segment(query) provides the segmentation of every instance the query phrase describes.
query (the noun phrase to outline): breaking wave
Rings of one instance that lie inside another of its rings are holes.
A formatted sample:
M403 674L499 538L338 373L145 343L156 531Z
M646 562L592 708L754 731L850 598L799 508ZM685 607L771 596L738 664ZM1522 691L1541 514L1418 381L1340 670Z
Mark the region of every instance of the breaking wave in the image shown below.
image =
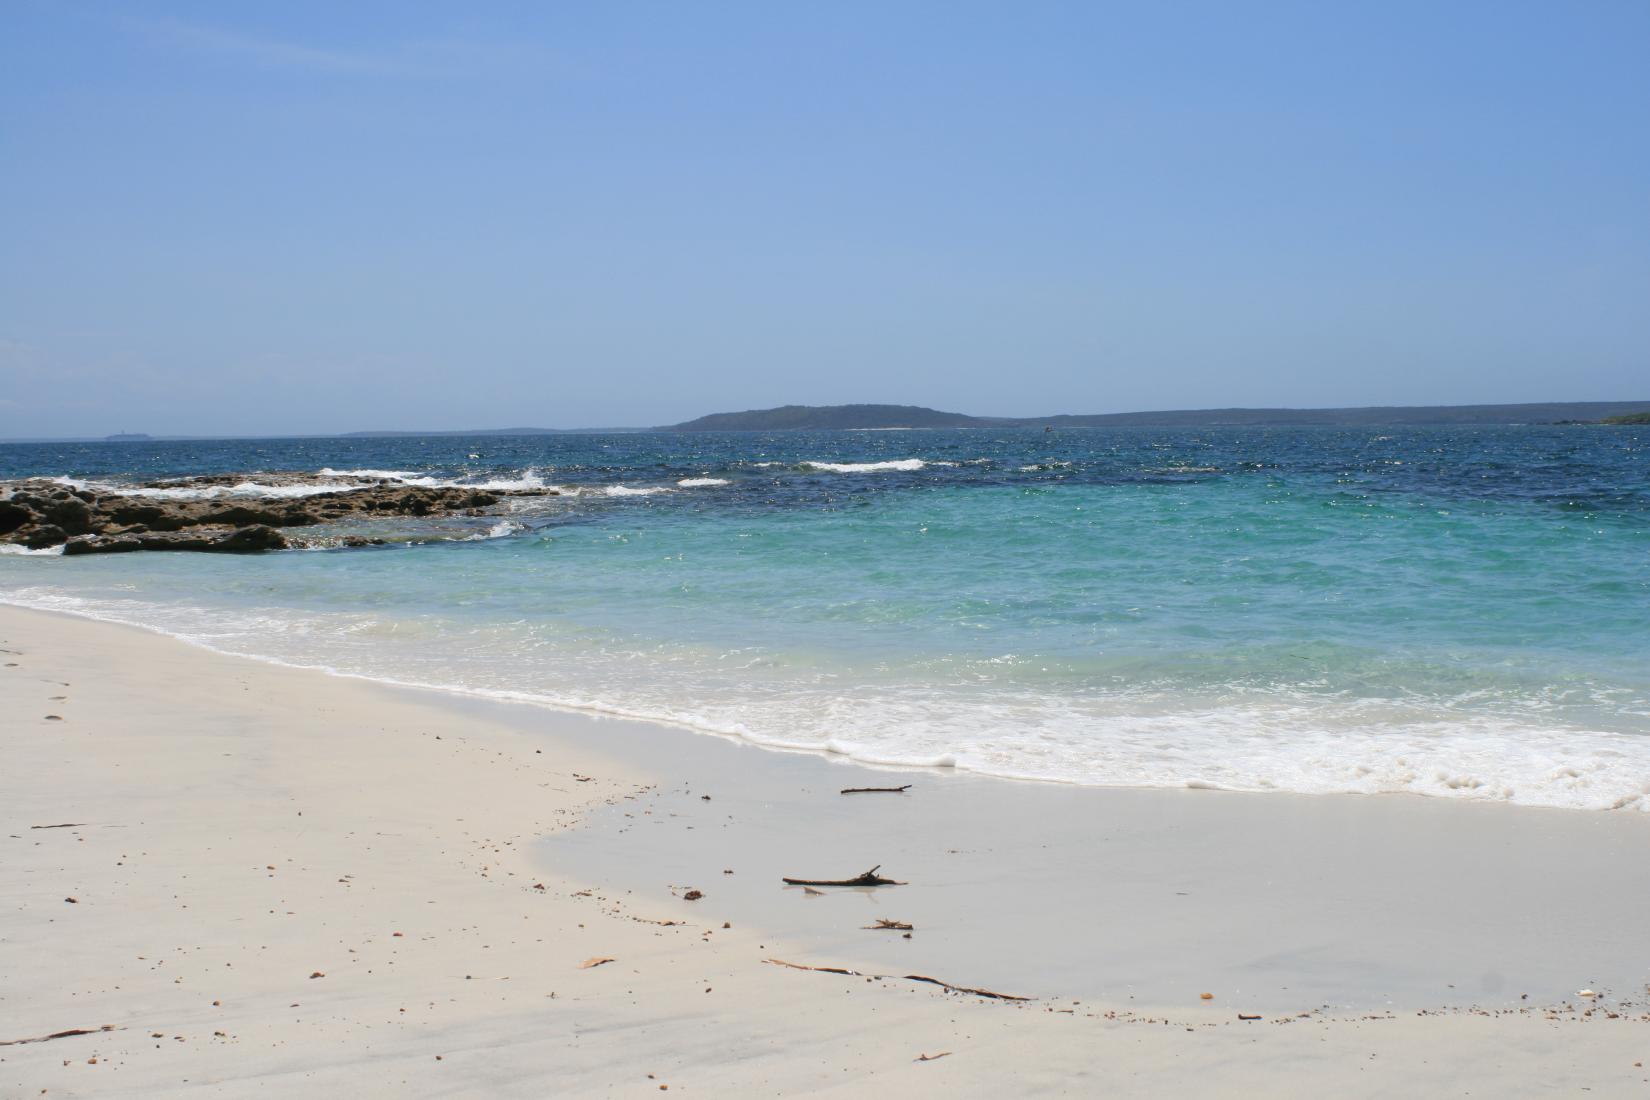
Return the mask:
M908 472L920 470L929 464L926 460L915 458L873 462L853 463L839 463L811 460L800 463L803 467L839 473L866 473L884 471L903 471Z

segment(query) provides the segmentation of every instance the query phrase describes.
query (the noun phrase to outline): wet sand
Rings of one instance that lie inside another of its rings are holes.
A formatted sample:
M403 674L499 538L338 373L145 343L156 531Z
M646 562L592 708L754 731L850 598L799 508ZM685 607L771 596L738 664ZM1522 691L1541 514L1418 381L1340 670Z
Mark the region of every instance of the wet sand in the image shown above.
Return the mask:
M814 756L784 755L656 727L611 729L627 758L650 760L673 780L637 801L594 812L585 828L548 837L537 849L548 870L657 902L666 883L695 884L741 922L765 927L806 946L809 959L847 959L879 970L914 969L1035 995L1220 1017L1233 1012L1513 1009L1578 1003L1577 990L1594 990L1587 1004L1644 1010L1650 978L1650 946L1641 933L1650 893L1650 815L1541 809L1407 796L1333 796L1097 788L1010 782L945 772L878 772ZM906 886L814 892L780 883L781 877L848 878L876 865ZM916 925L911 938L866 932L880 918ZM842 788L909 785L904 793L840 793Z

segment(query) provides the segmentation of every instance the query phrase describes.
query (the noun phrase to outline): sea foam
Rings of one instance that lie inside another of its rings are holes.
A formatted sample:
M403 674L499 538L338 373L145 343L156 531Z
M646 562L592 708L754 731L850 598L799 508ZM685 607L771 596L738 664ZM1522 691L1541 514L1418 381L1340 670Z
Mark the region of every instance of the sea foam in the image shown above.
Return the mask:
M83 486L116 496L177 501L195 501L225 499L296 499L325 494L369 488L366 484L347 483L331 484L267 484L248 480L231 485L160 487L134 487L94 483Z
M603 492L606 496L615 497L647 496L675 491L671 488L661 486L645 487L636 487L621 485L611 485L603 488Z
M1397 710L1374 704L1327 709L1320 698L1290 695L1202 710L1193 704L1162 711L1162 702L1125 695L1095 703L997 692L969 700L906 691L834 689L735 693L740 679L718 680L715 668L677 659L628 670L637 654L604 651L585 640L566 646L516 635L509 623L466 632L466 654L454 657L450 626L353 614L246 609L233 612L129 598L75 596L51 584L0 589L0 601L147 627L214 649L338 674L551 707L658 721L789 751L811 751L883 767L948 768L1007 778L1086 785L1312 793L1395 793L1595 810L1650 811L1650 738L1577 729L1559 733L1504 718ZM553 679L522 678L547 659L557 669ZM537 656L524 666L518 658L524 647Z
M803 467L839 473L866 473L884 471L915 471L923 469L928 464L925 460L917 458L857 463L838 463L810 460L801 463Z

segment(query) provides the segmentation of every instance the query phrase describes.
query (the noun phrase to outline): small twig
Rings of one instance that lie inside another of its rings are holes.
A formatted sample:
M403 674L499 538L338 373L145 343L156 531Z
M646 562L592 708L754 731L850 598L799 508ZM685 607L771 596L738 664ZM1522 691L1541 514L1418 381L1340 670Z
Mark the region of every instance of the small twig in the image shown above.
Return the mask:
M932 1055L926 1054L922 1054L915 1060L919 1062L926 1062L935 1060L952 1055L951 1051L942 1051Z
M893 930L910 931L915 928L912 924L884 918L878 918L876 924L869 926L862 926L864 930Z
M41 1036L5 1041L0 1041L0 1047L7 1046L37 1043L70 1037L122 1030L114 1025L104 1025L98 1028L86 1029L70 1029Z
M794 963L774 958L766 959L768 963L799 970L839 974L846 976L864 976L857 972L843 968L815 966Z
M864 974L844 968L798 964L775 958L764 960L772 964L794 969L876 979L907 980L933 984L952 992L1005 1001L1024 1002L1035 1000L1031 997L1006 994L984 989L958 986L927 976L914 974L899 975Z
M29 828L38 830L43 829L53 829L77 827L84 827L89 823L61 823L63 824L43 825L34 825Z
M877 876L880 864L855 878L842 880L812 880L786 877L781 880L786 884L808 886L869 886L902 885L906 883Z
M1022 1002L1034 999L1026 996L1013 995L977 988L961 987L927 976L913 974L903 976L907 980L936 984L949 991L1000 1000Z
M857 793L903 793L910 789L911 783L896 787L866 787L842 789L839 793L843 795Z

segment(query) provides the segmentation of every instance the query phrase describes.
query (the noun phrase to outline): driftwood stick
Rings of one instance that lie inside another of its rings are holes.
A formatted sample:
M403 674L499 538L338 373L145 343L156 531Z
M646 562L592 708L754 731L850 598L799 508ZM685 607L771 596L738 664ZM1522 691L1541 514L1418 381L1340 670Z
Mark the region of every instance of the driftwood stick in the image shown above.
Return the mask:
M1006 1001L1023 1002L1034 1000L1032 997L1006 994L984 989L958 986L927 976L913 974L900 976L896 975L865 974L840 967L812 966L790 962L770 957L767 963L800 970L869 978L907 980L937 985L950 992Z
M921 975L912 974L903 976L907 980L935 984L949 991L988 998L1009 1001L1030 1001L1030 997L1006 994L979 988L973 988L956 986L938 979Z
M877 876L880 864L855 878L840 880L814 880L786 877L781 880L787 885L852 887L869 886L902 885L906 883Z
M892 787L867 787L842 789L839 793L844 795L856 793L904 793L910 789L911 783L902 786Z
M861 926L866 930L895 930L910 931L914 929L913 924L884 918L878 918L876 924L869 926Z
M83 827L88 823L61 823L63 824L43 825L36 825L30 826L30 829L38 830L43 829L55 829L62 828Z
M6 1046L30 1044L83 1035L96 1034L118 1030L115 1025L104 1025L99 1028L83 1029L69 1029L45 1035L6 1041L0 1041L0 1047Z
M848 976L862 976L859 972L837 967L823 967L798 964L774 958L765 960L771 964L799 970L838 974Z

